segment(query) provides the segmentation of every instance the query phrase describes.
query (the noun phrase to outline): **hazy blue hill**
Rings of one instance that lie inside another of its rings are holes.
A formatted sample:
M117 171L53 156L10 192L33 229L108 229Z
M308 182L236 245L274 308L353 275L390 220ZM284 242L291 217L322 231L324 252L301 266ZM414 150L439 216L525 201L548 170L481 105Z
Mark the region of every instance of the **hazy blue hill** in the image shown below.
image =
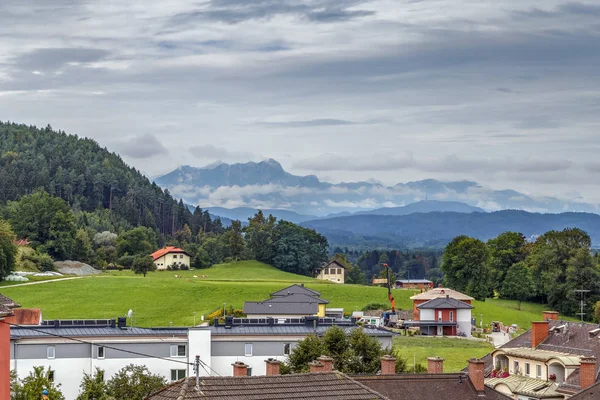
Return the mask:
M450 201L423 200L400 207L393 207L381 208L369 211L356 212L355 215L406 215L416 213L445 212L471 213L474 212L484 212L486 211L478 207L471 206L465 203Z
M587 213L540 214L514 210L505 210L491 213L468 213L446 212L416 213L402 216L364 215L315 220L302 223L302 225L312 228L327 236L331 243L337 245L359 244L363 240L381 239L381 243L393 243L409 247L434 246L442 246L448 243L453 237L464 234L484 240L492 238L505 231L518 231L528 237L542 234L550 230L559 230L569 227L578 227L589 233L595 246L600 246L600 215Z
M257 209L246 207L242 207L230 209L221 207L211 207L207 209L210 214L226 218L232 220L239 220L245 222L259 211ZM263 213L267 216L270 214L274 216L278 219L282 219L290 222L297 223L317 218L315 216L307 215L303 215L289 210L271 209L262 209Z

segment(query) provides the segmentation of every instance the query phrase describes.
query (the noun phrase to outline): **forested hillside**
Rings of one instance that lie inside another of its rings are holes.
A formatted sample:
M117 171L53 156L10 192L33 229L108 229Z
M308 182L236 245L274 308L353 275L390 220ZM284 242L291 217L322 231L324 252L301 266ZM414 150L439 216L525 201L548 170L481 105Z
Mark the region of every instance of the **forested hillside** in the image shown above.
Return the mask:
M155 268L150 253L165 245L175 245L183 248L191 255L193 267L203 268L228 260L255 259L266 262L286 271L309 276L326 258L328 244L326 239L314 231L258 213L249 220L245 229L240 221L234 221L226 228L206 210L197 207L192 210L150 181L138 171L126 165L118 155L100 147L95 141L51 130L0 122L0 280L9 275L17 263L31 265L33 269L47 270L53 268L52 260L75 260L88 263L98 268L131 268L144 275ZM18 252L13 242L15 238L26 239L34 251ZM169 268L179 269L180 265L173 265Z
M53 131L50 126L41 129L31 126L0 122L0 204L16 200L39 189L43 189L52 196L61 198L75 211L97 212L100 208L111 210L111 224L124 228L139 226L155 228L163 235L171 235L191 220L191 213L181 202L177 202L170 194L151 182L137 170L126 165L118 155L110 152L91 139L84 139L58 131Z

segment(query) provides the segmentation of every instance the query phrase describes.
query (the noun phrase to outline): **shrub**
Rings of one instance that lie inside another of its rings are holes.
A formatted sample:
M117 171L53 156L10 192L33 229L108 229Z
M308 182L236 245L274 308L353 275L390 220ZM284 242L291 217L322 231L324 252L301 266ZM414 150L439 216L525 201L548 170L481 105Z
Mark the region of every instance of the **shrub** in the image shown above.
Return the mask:
M124 267L128 267L130 268L133 264L135 260L135 256L125 255L119 258L117 263L122 266Z
M362 310L363 312L377 310L386 310L388 307L389 309L388 305L381 303L370 303L363 307Z

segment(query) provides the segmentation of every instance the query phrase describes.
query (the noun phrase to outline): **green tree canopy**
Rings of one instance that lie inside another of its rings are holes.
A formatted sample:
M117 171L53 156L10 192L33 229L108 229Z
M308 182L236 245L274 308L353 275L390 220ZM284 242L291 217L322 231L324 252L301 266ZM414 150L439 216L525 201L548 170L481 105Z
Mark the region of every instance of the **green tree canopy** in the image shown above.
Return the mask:
M11 400L26 400L41 399L44 388L48 391L48 400L64 400L64 396L60 390L60 385L55 385L54 382L49 379L50 368L47 370L40 366L34 366L32 371L28 376L21 380L16 380L11 388L12 393Z
M130 364L119 371L107 382L107 394L115 399L142 400L152 393L164 387L167 383L166 379L159 375L152 374L146 366L142 366Z
M477 239L465 236L458 236L451 241L446 248L443 255L441 268L445 274L444 280L447 286L456 290L464 292L474 297L479 300L483 300L491 294L491 286L488 262L489 252L486 244Z
M0 219L0 281L1 281L14 270L17 256L17 249L13 242L15 237L8 222Z
M7 208L11 224L18 238L27 238L35 248L41 247L51 256L56 259L68 259L71 255L74 247L76 230L74 216L68 205L61 199L54 197L43 191L38 191L30 195L24 196L18 201L9 203Z
M134 261L132 267L136 275L137 274L143 274L144 277L146 277L147 273L156 270L156 266L151 256L137 256Z
M125 232L118 236L116 243L119 256L126 255L134 256L141 255L149 255L158 247L156 234L152 229L141 226Z
M534 293L535 287L530 269L527 266L524 262L519 262L514 264L509 268L503 283L501 290L502 295L504 298L518 300L518 309L521 310L521 302L526 300L532 297Z
M516 232L505 232L487 242L490 253L489 264L493 289L499 292L502 287L505 277L510 267L515 264L524 260L527 255L528 246L524 235Z

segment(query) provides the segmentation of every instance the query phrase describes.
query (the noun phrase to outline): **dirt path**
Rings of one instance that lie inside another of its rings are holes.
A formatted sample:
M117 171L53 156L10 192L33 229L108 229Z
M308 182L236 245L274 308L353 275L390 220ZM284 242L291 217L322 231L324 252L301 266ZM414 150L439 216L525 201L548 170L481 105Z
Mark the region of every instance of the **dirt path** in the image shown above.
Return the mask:
M52 279L41 281L32 282L20 284L1 286L0 285L0 289L3 289L17 287L32 285L42 284L54 282L70 280L84 278L81 276L77 276L79 277L72 277L64 278Z

